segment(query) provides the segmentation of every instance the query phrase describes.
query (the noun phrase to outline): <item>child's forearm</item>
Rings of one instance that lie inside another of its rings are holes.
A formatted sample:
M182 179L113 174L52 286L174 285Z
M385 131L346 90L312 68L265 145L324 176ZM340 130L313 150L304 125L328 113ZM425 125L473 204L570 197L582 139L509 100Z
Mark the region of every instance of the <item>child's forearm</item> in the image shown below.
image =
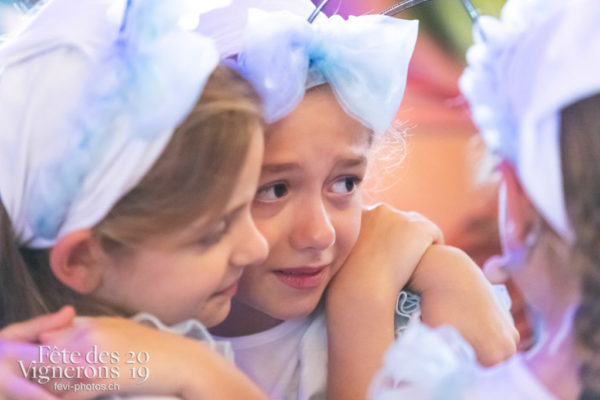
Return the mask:
M506 312L502 310L494 298L491 287L477 266L464 252L447 246L433 245L428 248L415 269L396 267L402 276L412 275L409 288L421 294L421 309L424 322L434 326L452 324L474 348L482 365L492 365L506 359L515 352L518 335ZM373 264L364 264L363 269L373 268L368 280L366 276L346 279L341 287L336 286L340 281L332 283L326 299L329 362L328 369L328 399L365 399L371 381L377 371L381 368L386 350L394 342L394 313L401 280L394 281L379 277Z
M242 372L230 362L206 347L197 347L194 351L187 354L184 365L177 369L182 372L177 380L180 384L179 395L184 400L208 399L223 400L237 399L260 400L266 400L267 396Z
M421 294L421 308L423 322L433 327L452 324L473 347L481 364L485 366L493 365L504 360L514 354L518 340L518 334L512 323L507 310L503 310L495 298L492 287L476 264L462 250L442 245L433 245L425 252L408 285L411 290Z
M328 365L327 400L342 400L365 399L371 381L377 371L381 369L384 354L394 341L394 316L398 295L403 286L408 282L415 267L408 265L402 268L396 264L393 275L382 273L382 265L392 262L388 253L379 260L376 254L363 264L360 272L355 270L352 275L340 275L331 283L326 296L326 306L328 345Z
M479 268L462 250L450 246L434 244L430 246L424 254L409 280L407 286L411 290L417 293L424 295L432 292L450 290L456 291L459 287L466 288L473 284L490 289L490 284L481 272Z
M203 342L145 326L124 318L110 317L79 318L72 327L45 333L40 337L43 344L86 355L93 346L97 351L116 355L113 366L123 372L131 370L132 366L126 354L146 354L144 365L145 377L138 379L133 379L126 373L117 374L114 380L118 385L116 391L133 395L175 396L185 400L208 399L263 399L267 398L254 383L230 362L216 352ZM83 383L97 383L98 378L94 377L83 381ZM109 393L89 393L88 394L105 395ZM87 359L81 362L86 366Z
M394 341L394 322L393 318L395 303L385 291L375 292L333 293L328 295L326 304L328 323L328 375L327 398L331 400L364 400L367 396L367 392L371 381L376 372L381 369L384 353ZM352 311L348 313L329 312L342 307Z
M328 399L365 399L370 382L382 363L383 355L394 339L394 312L399 292L408 281L421 257L434 240L441 240L441 233L437 227L421 216L399 212L385 205L364 211L360 236L348 259L330 284L326 297L326 305L328 340Z

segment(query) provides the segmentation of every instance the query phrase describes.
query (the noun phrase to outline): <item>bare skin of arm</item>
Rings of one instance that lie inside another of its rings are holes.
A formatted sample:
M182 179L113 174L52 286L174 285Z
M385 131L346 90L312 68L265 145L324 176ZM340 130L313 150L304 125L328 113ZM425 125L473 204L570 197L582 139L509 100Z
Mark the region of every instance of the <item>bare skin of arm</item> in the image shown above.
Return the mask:
M185 400L198 399L263 399L267 398L254 383L230 362L214 351L202 342L147 327L123 318L107 317L77 318L73 328L49 333L42 336L42 342L85 354L96 344L98 351L118 352L120 356L118 367L121 372L119 377L114 381L119 384L119 393L134 395L175 396ZM145 365L148 369L148 379L142 383L138 380L129 378L128 373L131 365L126 363L126 353L131 352L145 352L149 354L149 361ZM62 397L68 399L91 399L99 395L105 395L109 392L72 392Z
M329 361L328 370L328 399L365 399L370 382L382 365L383 356L394 340L394 312L399 291L408 284L410 289L421 294L422 319L430 326L452 324L474 348L481 364L492 365L508 358L515 352L518 335L508 315L495 301L490 285L474 262L460 250L441 245L432 245L435 237L421 224L409 224L403 216L387 206L381 206L363 213L363 225L358 242L341 270L331 283L326 298Z

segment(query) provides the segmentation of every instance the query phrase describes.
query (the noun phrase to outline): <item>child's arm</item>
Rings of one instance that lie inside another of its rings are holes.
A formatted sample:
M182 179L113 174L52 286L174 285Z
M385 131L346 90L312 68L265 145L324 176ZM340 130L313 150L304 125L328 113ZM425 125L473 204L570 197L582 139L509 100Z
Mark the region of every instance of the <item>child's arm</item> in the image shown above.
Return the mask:
M520 337L513 323L508 310L503 309L494 296L492 287L478 266L461 250L446 246L431 246L417 267L409 283L410 288L421 294L421 309L423 322L432 327L444 325L452 325L474 349L479 363L485 368L509 359L515 352Z
M411 287L422 294L422 312L424 321L434 325L452 324L474 345L480 359L488 364L501 361L514 352L516 333L509 319L496 303L487 282L475 264L462 253L445 246L430 246L433 238L420 227L408 224L405 218L388 207L381 206L364 214L360 237L349 258L331 284L326 299L329 351L328 399L364 399L370 382L375 372L380 369L384 353L394 340L394 324L393 317L398 293L409 280L417 264L417 272L411 277Z
M372 209L363 211L360 235L349 257L328 287L326 298L326 307L328 347L327 399L365 399L368 386L373 376L381 367L383 354L394 341L394 317L396 302L399 292L409 279L415 267L427 249L434 242L435 236L430 227L413 223L405 214L400 213L385 205L380 205Z
M118 367L120 372L116 379L87 380L82 383L118 383L119 389L112 394L121 393L132 395L174 396L184 399L224 399L267 399L255 384L230 362L211 349L203 342L147 327L127 319L111 317L77 318L74 328L47 334L42 337L44 343L84 354L97 345L98 352L118 353L119 363L108 365ZM135 364L134 367L146 367L141 375L148 377L144 381L138 374L134 380L130 378L131 358L126 355L130 352L137 354L144 352L148 354L148 362L141 365ZM109 394L109 392L85 392L83 393L72 393L66 398L73 399L86 399Z
M0 399L45 400L58 400L58 398L47 392L41 387L27 379L17 365L20 360L27 365L38 358L38 344L40 334L50 330L59 329L72 324L74 316L74 310L70 307L66 307L55 313L38 317L27 321L9 325L0 331Z

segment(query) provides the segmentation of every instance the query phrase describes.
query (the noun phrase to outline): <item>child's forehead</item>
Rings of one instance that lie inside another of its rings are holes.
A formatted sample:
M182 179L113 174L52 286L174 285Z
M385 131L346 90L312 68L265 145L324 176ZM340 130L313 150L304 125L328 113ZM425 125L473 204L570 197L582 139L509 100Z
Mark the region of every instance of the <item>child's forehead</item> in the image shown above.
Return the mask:
M343 112L332 112L331 107L325 107L318 103L310 107L299 107L283 119L268 126L265 133L265 151L272 147L282 148L286 147L293 149L297 147L310 145L314 147L333 146L340 148L347 147L370 147L373 132L357 120Z
M273 163L277 164L294 162L300 164L312 163L317 162L321 165L330 163L335 164L341 160L364 160L368 157L370 146L370 133L360 124L356 124L354 129L347 129L343 126L336 127L329 124L325 126L318 121L312 121L306 124L279 124L267 134L264 158L264 163Z
M337 103L337 99L335 93L331 86L327 82L319 85L312 87L306 90L304 97L302 102L318 101L323 99L330 100L335 100Z
M322 161L360 157L367 154L371 144L372 132L360 122L346 113L339 103L331 87L327 83L308 90L299 105L290 113L278 121L269 125L266 130L265 141L265 160L270 161L295 160L303 163L303 159L312 159L314 154L319 154Z
M308 127L322 134L333 131L343 130L349 138L357 141L362 142L367 134L370 134L371 130L366 127L357 119L347 113L340 103L332 88L327 84L323 84L307 90L301 102L289 115L282 119L284 125L288 122L287 127L296 125Z

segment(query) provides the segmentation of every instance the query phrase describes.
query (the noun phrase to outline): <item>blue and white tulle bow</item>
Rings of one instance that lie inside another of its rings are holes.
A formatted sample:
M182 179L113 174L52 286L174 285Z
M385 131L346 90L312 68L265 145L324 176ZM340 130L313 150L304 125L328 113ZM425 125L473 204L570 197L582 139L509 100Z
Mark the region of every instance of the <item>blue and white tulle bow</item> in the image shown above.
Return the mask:
M198 99L206 81L218 62L218 54L212 40L188 30L200 13L215 5L193 0L47 0L34 14L24 29L0 47L0 197L8 212L20 244L36 248L49 247L68 232L92 226L102 219L118 200L137 184L158 158L176 126L182 121ZM228 2L220 0L218 6Z
M379 15L350 17L347 21L338 16L318 19L312 24L301 18L286 12L275 12L269 13L252 9L249 14L243 49L238 58L240 68L261 94L265 103L266 121L273 122L287 115L300 103L307 88L326 82L330 84L339 102L347 113L378 133L385 131L391 123L401 102L406 84L408 66L416 41L419 22L402 20Z

